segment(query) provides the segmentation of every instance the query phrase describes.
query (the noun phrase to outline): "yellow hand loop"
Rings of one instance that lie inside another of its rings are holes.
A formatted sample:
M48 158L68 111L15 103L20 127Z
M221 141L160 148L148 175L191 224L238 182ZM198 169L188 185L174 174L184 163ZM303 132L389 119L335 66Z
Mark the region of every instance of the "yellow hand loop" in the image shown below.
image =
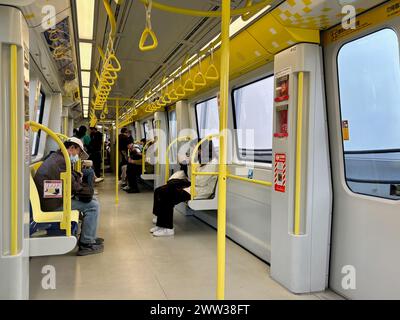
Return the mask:
M113 72L117 72L121 71L121 65L119 61L115 55L114 54L110 54L106 62L105 63L105 70L108 71Z
M162 107L166 106L166 104L164 100L163 101L163 97L160 97L156 104L157 106Z
M163 96L163 101L168 104L172 102L172 101L168 93L164 93L166 94Z
M195 84L193 82L189 77L185 82L184 86L184 90L188 92L194 92L196 88L195 89Z
M175 89L173 89L169 92L169 96L172 101L175 101L179 99L179 96L177 94Z
M202 72L200 71L195 75L194 80L194 85L197 86L203 87L207 84L206 79Z
M179 97L177 98L184 97L186 94L184 87L183 88L182 84L179 84L175 91L177 96Z
M148 0L145 4L146 14L146 26L141 36L139 43L139 49L142 51L147 51L154 50L158 45L158 40L153 30L152 31L151 20L151 16L152 0ZM151 37L152 43L153 44L145 45L146 41L149 36Z
M217 69L213 63L211 64L210 64L206 72L205 77L206 79L211 80L218 80L219 78L219 73Z
M158 44L158 40L153 30L150 29L146 27L143 32L140 39L139 45L139 49L142 51L149 51L154 49L157 48ZM148 37L149 36L150 36L152 40L152 44L146 46L145 43Z

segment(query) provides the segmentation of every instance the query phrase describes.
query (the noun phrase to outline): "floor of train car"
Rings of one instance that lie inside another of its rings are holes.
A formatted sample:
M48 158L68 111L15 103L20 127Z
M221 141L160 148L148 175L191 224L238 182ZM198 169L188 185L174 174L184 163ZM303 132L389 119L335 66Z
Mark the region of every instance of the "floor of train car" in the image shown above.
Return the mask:
M214 299L216 282L216 231L194 217L187 217L175 212L175 236L170 238L155 238L148 232L152 225L152 192L143 188L141 194L130 194L120 191L120 205L115 207L115 180L110 176L98 186L101 213L99 235L105 238L105 251L101 254L82 257L75 256L75 252L63 256L37 257L30 260L30 299L204 299ZM269 266L233 242L227 240L226 299L341 299L331 291L308 295L294 295L269 277ZM53 265L56 271L56 290L44 290L41 284L43 275L41 272L44 265Z

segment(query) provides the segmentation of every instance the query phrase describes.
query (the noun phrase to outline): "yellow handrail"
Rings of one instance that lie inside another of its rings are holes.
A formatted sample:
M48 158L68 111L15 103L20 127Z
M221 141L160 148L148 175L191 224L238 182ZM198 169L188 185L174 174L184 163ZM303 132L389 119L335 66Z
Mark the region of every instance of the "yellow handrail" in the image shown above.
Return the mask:
M196 10L181 8L163 4L153 1L154 8L168 12L186 15L204 17L220 17L224 15L223 11L208 11ZM234 16L239 15L243 15L243 14L256 12L269 5L274 1L272 0L265 0L251 6L233 10L231 10L230 15ZM143 3L147 3L149 0L139 0Z
M234 179L251 183L256 184L262 185L267 187L271 187L272 186L272 182L269 182L260 180L252 179L235 175L228 173L227 176L229 178Z
M11 164L10 180L11 194L11 230L10 235L11 239L10 252L13 257L18 254L18 196L18 145L18 50L17 45L12 44L10 48L11 59L10 68L10 114L11 144L11 154L10 158Z
M65 141L69 139L69 137L64 134L58 133L54 133L63 141Z
M198 162L196 161L196 157L199 149L203 142L212 140L214 138L219 137L219 134L211 134L200 140L196 145L193 150L191 157L191 170L190 174L191 178L191 185L190 189L191 199L192 201L196 195L195 184L196 186L196 176L199 175L213 175L216 173L211 173L207 172L203 173L197 172Z
M66 148L61 140L58 135L48 128L38 123L31 121L26 122L26 124L29 127L34 131L42 130L48 134L59 146L64 158L66 165L66 172L61 173L61 179L64 183L63 192L63 216L62 220L60 224L60 229L66 230L66 234L69 238L71 235L71 200L72 196L71 187L71 163L69 155Z
M295 195L295 204L294 227L294 235L300 235L301 211L301 195L302 173L302 150L303 112L303 107L304 99L303 101L304 81L304 73L299 71L298 78L298 96L297 119L297 126L296 149L296 172Z
M184 141L188 141L192 139L191 136L180 136L182 137L178 137L171 142L167 148L166 153L166 160L165 179L165 183L167 183L170 175L170 161L169 157L170 151L172 147L175 143Z
M82 160L79 160L79 162L78 160L74 166L74 170L80 173L82 173Z
M116 33L116 21L110 5L108 1L107 0L103 0L103 3L107 13L108 17L110 21L111 29L111 36L114 37Z
M113 86L116 82L118 78L118 74L122 69L121 65L119 61L115 55L114 48L114 40L116 32L116 23L115 18L110 5L107 0L102 0L109 19L110 20L111 28L108 39L105 53L98 45L98 49L100 56L101 60L103 61L100 74L96 70L95 74L98 82L97 87L93 85L95 95L95 99L92 103L92 110L103 110ZM91 124L95 125L97 121L97 118L91 116Z
M230 8L231 0L222 0L221 42L220 89L220 133L219 137L220 141L219 160L218 193L217 237L217 293L216 295L218 300L223 300L225 296L226 243L226 209L227 165L227 140L228 114L229 84L230 45L229 31L231 12Z
M145 169L146 153L147 149L152 142L153 144L153 141L151 140L149 141L144 145L142 153L142 174L145 174Z

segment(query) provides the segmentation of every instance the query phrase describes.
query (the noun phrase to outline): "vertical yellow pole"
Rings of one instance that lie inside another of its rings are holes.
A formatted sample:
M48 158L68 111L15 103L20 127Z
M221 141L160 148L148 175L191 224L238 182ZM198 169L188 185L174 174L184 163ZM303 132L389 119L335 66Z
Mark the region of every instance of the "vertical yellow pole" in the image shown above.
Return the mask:
M118 186L119 176L119 101L117 98L116 103L116 148L115 153L116 151L116 165L115 163L116 169L115 171L116 173L115 185L116 189L116 203L118 206L119 202L119 184Z
M105 124L103 122L102 127L102 176L104 179L105 175L104 161L105 151L105 143L104 128Z
M68 116L64 117L64 134L65 136L69 136L68 133L68 117L66 117Z
M17 92L18 84L18 66L17 45L11 45L11 66L10 73L11 77L10 82L10 110L11 124L10 128L11 130L11 155L10 159L11 163L11 181L10 185L11 203L11 251L11 255L13 256L17 255L18 251L18 177L18 113L18 90Z
M295 205L294 228L294 235L300 235L301 213L301 195L302 173L302 137L303 109L303 105L304 101L303 99L304 77L304 73L300 72L298 76L298 97L297 120L296 155L296 172L295 195Z
M217 249L218 253L217 260L217 299L222 301L225 297L225 272L226 264L225 260L226 254L226 195L227 173L227 134L226 130L228 125L227 117L228 111L229 68L230 58L230 41L229 37L230 15L230 0L222 0L222 11L221 34L221 56L220 99L220 146L219 165L218 188L218 210L217 233Z

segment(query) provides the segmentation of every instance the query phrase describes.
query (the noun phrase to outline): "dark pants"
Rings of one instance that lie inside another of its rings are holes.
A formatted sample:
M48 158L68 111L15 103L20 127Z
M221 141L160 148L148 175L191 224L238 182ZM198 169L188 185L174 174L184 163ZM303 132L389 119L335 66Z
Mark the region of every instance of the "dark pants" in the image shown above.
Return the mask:
M128 164L127 160L126 159L127 156L125 152L119 151L119 179L121 179L122 167L123 166Z
M101 177L101 166L102 160L101 151L94 151L96 152L92 152L89 159L93 161L93 167L96 177Z
M131 190L134 190L139 191L137 181L140 175L142 168L141 166L134 164L127 163L127 177L129 186Z
M189 181L185 180L175 179L177 180L170 180L167 184L160 187L155 190L154 195L153 214L157 216L157 226L164 228L173 229L173 212L174 206L182 202L190 200L191 197L189 193L183 190L191 185Z

